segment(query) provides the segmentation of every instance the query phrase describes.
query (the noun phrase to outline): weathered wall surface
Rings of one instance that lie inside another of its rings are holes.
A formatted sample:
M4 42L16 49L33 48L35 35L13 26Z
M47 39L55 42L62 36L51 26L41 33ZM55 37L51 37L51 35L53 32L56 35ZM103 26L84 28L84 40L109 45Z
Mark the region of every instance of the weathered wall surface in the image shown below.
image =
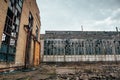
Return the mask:
M36 27L37 25L40 30L40 20L38 16L36 15L39 15L39 11L35 0L25 0L23 5L23 9L21 17L21 20L19 32L18 42L16 56L16 65L24 65L25 59L25 54L26 44L26 40L27 34L24 29L24 25L28 25L28 22L29 12L31 12L33 17L33 28L32 33L35 37L36 36L35 31L36 31ZM29 60L31 65L33 65L33 57L34 49L34 45L33 38L31 42L30 56L30 60Z
M45 60L44 59L44 40L40 40L41 44L41 52L40 50L41 56L41 61Z
M95 62L100 61L115 61L113 62L117 61L115 62L120 61L120 55L69 55L71 56L65 55L66 56L62 55L59 55L55 56L57 55L53 56L48 56L44 55L43 62L77 62L86 61L90 62L93 61L93 62L97 61Z
M0 68L7 68L17 66L24 66L25 64L25 57L26 45L27 33L24 29L24 25L28 25L29 21L29 17L30 11L33 17L33 25L32 34L35 38L36 34L36 26L38 27L38 31L39 31L38 34L40 34L40 26L41 26L39 13L40 13L36 3L36 0L24 0L22 11L20 23L19 30L18 38L17 43L15 57L15 61L10 63L5 64L7 63L5 62L0 62ZM1 44L2 35L5 23L6 16L8 7L8 4L9 0L7 0L7 4L5 1L6 0L1 0L0 5L0 42ZM29 55L29 62L31 66L35 63L33 63L34 61L33 62L34 58L33 60L34 54L34 43L33 36L31 42L31 47ZM40 41L40 35L38 35L38 41Z
M119 33L113 32L109 32L97 31L99 32L91 31L82 31L84 32L76 31L46 31L46 34L42 35L41 36L41 42L42 46L41 50L43 55L43 62L69 62L86 61L120 61L120 44Z

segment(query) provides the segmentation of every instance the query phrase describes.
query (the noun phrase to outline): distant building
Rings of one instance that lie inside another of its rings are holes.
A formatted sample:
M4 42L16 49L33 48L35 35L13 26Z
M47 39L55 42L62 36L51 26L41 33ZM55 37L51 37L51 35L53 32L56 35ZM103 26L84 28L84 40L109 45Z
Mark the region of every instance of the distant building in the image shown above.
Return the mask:
M36 0L1 0L0 3L0 68L4 68L17 67L25 67L37 65L39 64L39 62L40 56L39 58L40 52L40 42L39 44L40 38L39 33L41 24L40 21L39 11L38 7L36 3Z
M120 61L120 32L115 32L97 31L46 31L46 33L45 34L41 34L41 54L43 62L68 62L91 61Z

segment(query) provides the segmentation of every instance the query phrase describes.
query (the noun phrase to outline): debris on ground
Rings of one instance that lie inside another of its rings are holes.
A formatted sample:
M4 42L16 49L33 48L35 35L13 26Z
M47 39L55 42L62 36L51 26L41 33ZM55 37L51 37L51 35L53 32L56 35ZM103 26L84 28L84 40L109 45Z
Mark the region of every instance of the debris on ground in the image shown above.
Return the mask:
M118 64L96 64L98 63L92 64L81 64L75 63L77 64L69 63L64 63L62 66L62 63L56 63L52 64L48 63L41 63L41 65L36 68L33 68L29 71L12 71L8 73L7 72L5 73L0 74L0 80L120 80L120 65Z

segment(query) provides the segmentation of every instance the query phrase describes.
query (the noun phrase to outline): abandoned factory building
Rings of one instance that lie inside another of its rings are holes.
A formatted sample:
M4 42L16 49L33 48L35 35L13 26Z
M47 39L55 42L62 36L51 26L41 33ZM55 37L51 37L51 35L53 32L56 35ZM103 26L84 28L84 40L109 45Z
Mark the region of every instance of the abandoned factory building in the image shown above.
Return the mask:
M27 66L25 67L39 65L40 57L40 37L39 33L40 26L41 26L39 13L40 13L37 5L36 0L1 0L0 3L0 69L4 68L17 67L22 67Z
M41 54L43 62L67 62L88 61L120 61L120 32L116 32L114 31L110 32L102 31L46 31L46 33L45 34L41 34Z

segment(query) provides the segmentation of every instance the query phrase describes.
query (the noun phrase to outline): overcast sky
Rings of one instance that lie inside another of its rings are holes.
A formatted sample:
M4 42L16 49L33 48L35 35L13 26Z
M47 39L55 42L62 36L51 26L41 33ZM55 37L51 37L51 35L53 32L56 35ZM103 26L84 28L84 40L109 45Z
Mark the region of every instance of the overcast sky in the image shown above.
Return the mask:
M119 29L120 27L120 0L37 0L38 5L40 10L41 22L41 33L43 33L47 30L64 30L77 31L81 31L81 25L83 25L83 30L86 31L115 31L115 29L116 25Z

